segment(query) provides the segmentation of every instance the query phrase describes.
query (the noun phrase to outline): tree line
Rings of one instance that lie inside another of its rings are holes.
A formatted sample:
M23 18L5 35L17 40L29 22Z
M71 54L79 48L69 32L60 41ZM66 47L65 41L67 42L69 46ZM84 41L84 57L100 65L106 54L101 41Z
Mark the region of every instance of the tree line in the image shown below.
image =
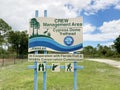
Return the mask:
M120 35L114 40L114 44L110 46L103 46L99 44L98 43L97 47L89 46L84 47L83 52L85 57L90 58L119 58L120 60Z
M10 26L2 19L0 19L0 56L2 57L3 55L6 56L10 54L16 55L18 57L22 56L27 55L28 51L28 37L27 30L23 31L16 31L12 30L11 26Z
M83 52L85 57L90 58L120 58L120 54L118 51L117 53L117 48L116 50L115 45L112 45L108 47L109 46L103 46L99 44L98 43L97 47L88 46L84 47Z
M13 31L11 27L12 26L10 26L2 19L0 19L0 57L3 54L14 54L19 57L21 55L27 55L28 53L28 37L27 30L23 31ZM115 58L120 58L120 35L115 39L114 43L115 44L108 47L109 46L103 46L99 44L98 43L97 47L89 46L84 47L84 48L82 52L83 53L85 57L91 57L95 58L100 57L100 58L104 57L103 58L105 57L112 58L110 57Z

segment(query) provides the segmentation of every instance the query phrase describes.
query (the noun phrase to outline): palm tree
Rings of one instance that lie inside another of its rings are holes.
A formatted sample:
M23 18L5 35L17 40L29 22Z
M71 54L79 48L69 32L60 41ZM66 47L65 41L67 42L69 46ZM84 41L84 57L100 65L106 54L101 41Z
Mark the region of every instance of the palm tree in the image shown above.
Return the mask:
M32 35L34 36L34 30L36 26L35 26L37 22L38 21L34 18L32 18L30 22L30 25L32 29L33 27L33 31Z

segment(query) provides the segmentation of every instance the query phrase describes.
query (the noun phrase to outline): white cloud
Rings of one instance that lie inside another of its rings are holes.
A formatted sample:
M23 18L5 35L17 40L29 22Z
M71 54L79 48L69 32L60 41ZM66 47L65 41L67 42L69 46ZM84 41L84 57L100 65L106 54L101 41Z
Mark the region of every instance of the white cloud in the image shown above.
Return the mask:
M102 41L106 41L113 40L114 37L111 37L111 34L107 34L101 33L103 34L100 33L98 34L84 34L84 40L87 41L99 41L97 42Z
M120 0L116 3L116 4L114 8L120 10Z
M115 38L119 35L120 35L120 18L119 20L115 20L108 22L104 22L103 25L99 28L102 33L111 35L111 39L112 37Z
M68 3L71 3L74 7L76 10L81 12L83 9L85 11L84 14L88 15L97 13L98 11L103 10L110 8L110 6L116 7L114 8L116 9L120 9L120 0L72 0Z
M51 17L59 17L63 18L68 17L66 18L72 17L76 17L77 15L75 11L74 10L70 11L66 8L64 7L65 3L68 3L69 0L51 0L53 1L49 0L19 0L21 1L15 0L10 0L4 1L6 0L0 0L0 18L2 18L10 24L13 28L13 29L17 30L24 29L28 29L28 22L30 18L35 16L34 13L37 8L40 12L40 15L38 16L43 16L43 12L44 10L48 10L48 16Z
M93 34L89 33L85 33L84 36L84 40L87 41L107 41L105 42L109 41L113 40L112 41L116 39L120 34L120 18L119 20L115 20L107 22L104 22L102 26L98 28L101 32L102 33Z
M118 5L114 8L119 9L120 9L120 5Z
M120 10L120 2L115 6L115 10L116 9Z
M96 30L96 27L92 25L87 23L87 25L86 23L83 27L83 31L84 35L86 33L91 33Z
M97 12L100 10L103 10L109 8L110 6L114 6L115 5L120 1L118 0L93 0L93 3L87 6L84 10L85 10L87 15L96 13Z

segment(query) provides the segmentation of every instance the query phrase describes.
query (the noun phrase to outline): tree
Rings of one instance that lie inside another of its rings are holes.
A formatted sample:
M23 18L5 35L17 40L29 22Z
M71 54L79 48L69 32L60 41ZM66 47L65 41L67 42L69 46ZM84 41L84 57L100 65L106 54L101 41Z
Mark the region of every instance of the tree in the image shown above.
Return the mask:
M26 31L24 31L20 33L21 37L20 35L20 47L19 54L22 55L26 55L28 52L28 36Z
M118 53L120 54L120 35L119 35L114 42L114 45Z
M12 31L9 33L8 40L8 41L11 45L14 52L15 50L18 56L19 52L17 51L19 51L20 39L20 34L19 33L21 32L15 31L17 32Z
M95 57L94 56L96 53L96 48L95 48L91 46L87 46L85 47L84 47L83 51L85 56L91 57Z
M12 49L16 52L17 56L27 54L28 50L28 37L27 32L23 31L22 32L18 31L11 31L10 33L9 31L8 41L11 45Z

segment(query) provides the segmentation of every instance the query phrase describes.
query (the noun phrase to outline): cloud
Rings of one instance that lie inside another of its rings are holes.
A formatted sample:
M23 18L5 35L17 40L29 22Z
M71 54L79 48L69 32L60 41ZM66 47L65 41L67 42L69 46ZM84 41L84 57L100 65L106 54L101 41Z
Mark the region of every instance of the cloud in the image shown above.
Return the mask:
M118 5L114 8L119 9L120 9L120 5Z
M113 40L114 37L112 37L112 39L110 34L106 34L102 33L103 34L99 33L97 34L84 34L83 37L84 35L84 40L87 41L100 41L98 42L104 41L108 41Z
M89 33L91 33L96 30L96 27L88 23L84 25L83 28L83 32L84 34Z
M84 33L84 40L87 41L106 41L106 42L115 40L120 34L120 26L119 28L120 24L120 18L119 20L115 20L107 22L104 22L103 25L97 28L101 33L93 34L90 33L91 31L88 33ZM89 28L88 26L86 30ZM92 33L94 31L93 29ZM91 26L94 27L96 26ZM88 25L89 27L89 24Z
M91 2L93 3L89 5L83 10L85 10L85 14L89 15L90 14L94 14L100 10L104 10L110 8L110 6L116 6L116 4L120 1L118 0L94 0Z
M111 39L113 37L114 38L118 37L119 34L120 36L120 19L116 20L115 20L108 22L104 22L102 26L100 27L99 28L100 31L105 34L111 35Z
M28 24L29 20L31 17L35 17L34 13L37 8L40 12L39 16L44 16L43 13L44 10L48 10L48 16L50 17L54 17L58 18L58 17L62 18L66 18L75 17L78 15L76 13L73 9L72 11L68 10L64 5L70 0L51 0L53 1L49 0L20 0L18 3L18 0L7 0L7 2L4 0L0 0L0 9L1 15L0 13L0 18L2 18L7 22L8 22L9 25L13 27L14 30L28 29Z
M108 9L112 6L116 9L120 9L120 0L72 0L69 2L71 6L72 5L76 10L77 11L82 12L80 11L84 11L84 14L89 15L97 13L98 11Z
M119 4L116 5L115 8L116 9L120 10L120 1Z

